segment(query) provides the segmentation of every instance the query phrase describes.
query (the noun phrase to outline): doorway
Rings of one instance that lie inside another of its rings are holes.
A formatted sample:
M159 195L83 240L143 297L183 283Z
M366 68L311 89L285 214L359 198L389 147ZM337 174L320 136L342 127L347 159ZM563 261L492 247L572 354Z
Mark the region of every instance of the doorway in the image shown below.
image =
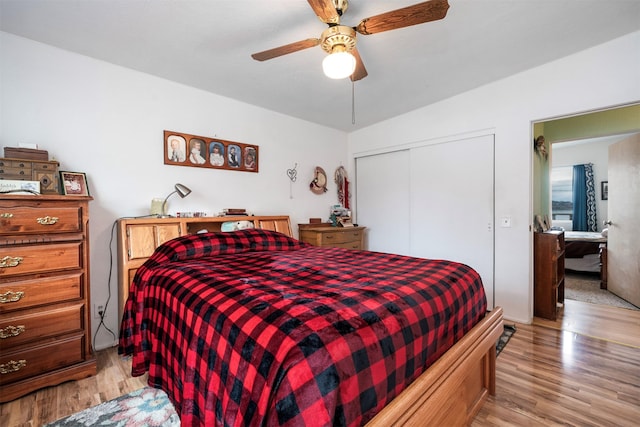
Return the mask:
M553 206L551 186L551 173L555 153L558 158L564 157L561 163L572 164L601 163L593 166L598 205L597 210L598 232L602 231L604 221L608 220L608 203L602 188L608 188L608 178L609 174L607 158L607 146L624 139L630 134L640 130L640 104L634 104L597 111L550 119L533 123L533 138L544 136L548 157L533 155L533 175L534 189L533 216L539 215L543 217L548 216L551 220L551 225L558 225L566 227L567 222L571 227L571 221L567 221L563 214L564 223L557 222L553 224ZM565 151L565 147L598 142L607 141L604 151L600 150L599 154L591 154L592 161L588 156L589 150L576 150L584 154L568 161ZM636 247L631 250L632 254L640 253L637 242L633 242ZM635 230L631 234L636 235L640 233L640 227L636 223ZM621 263L620 258L616 262Z

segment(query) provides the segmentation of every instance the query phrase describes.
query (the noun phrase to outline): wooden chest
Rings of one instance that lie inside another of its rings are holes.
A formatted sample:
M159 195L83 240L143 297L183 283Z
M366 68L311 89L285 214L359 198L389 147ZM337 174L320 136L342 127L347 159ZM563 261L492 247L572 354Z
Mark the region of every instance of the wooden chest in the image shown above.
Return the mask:
M40 181L41 194L60 194L58 168L59 164L55 161L41 161L24 159L4 158L0 158L0 179L13 180Z
M7 402L43 387L56 385L65 381L87 377L96 373L96 362L91 350L90 327L88 208L90 197L1 195L0 200L0 389L0 402Z
M364 233L365 227L334 227L329 224L299 224L299 240L316 246L333 247L337 247L360 250L364 249Z

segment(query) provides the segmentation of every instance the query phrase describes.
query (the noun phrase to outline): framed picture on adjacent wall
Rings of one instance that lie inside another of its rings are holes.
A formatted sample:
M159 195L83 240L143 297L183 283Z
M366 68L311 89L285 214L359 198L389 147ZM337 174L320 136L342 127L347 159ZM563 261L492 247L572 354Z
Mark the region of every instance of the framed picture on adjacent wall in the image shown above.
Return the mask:
M608 200L608 181L602 181L601 184L601 200Z
M86 174L81 172L60 171L60 177L62 184L62 191L64 195L81 196L89 196L89 190L87 182Z

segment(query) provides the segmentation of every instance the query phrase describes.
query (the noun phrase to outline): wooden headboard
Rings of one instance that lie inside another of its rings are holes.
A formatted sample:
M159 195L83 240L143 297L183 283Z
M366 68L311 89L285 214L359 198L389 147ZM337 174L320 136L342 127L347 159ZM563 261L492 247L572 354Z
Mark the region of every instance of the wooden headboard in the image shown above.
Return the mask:
M243 221L250 221L257 228L280 232L293 238L290 220L289 216L226 216L224 217L165 218L150 217L146 218L122 218L117 221L118 239L118 296L119 319L122 319L124 305L128 296L130 285L137 270L153 253L158 246L171 239L181 236L195 233L205 230L211 232L221 231L223 223Z

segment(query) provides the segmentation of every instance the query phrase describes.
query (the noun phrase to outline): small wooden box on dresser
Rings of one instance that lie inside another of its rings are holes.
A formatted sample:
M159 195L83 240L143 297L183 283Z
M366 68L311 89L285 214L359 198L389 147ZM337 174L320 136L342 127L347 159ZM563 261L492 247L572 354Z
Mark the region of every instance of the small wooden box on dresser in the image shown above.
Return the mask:
M299 240L316 246L335 247L360 250L364 249L364 231L366 227L355 226L353 227L337 227L333 226L329 223L322 223L318 224L299 224Z
M10 401L40 388L59 384L66 381L84 378L96 374L96 361L91 349L90 326L88 207L91 197L48 195L33 196L2 194L0 201L0 403Z
M563 231L534 232L534 315L545 319L556 320L558 311L558 303L564 303L565 269L565 243Z
M43 194L60 194L58 171L59 162L55 161L9 158L0 158L0 180L17 180L38 181L40 184L40 192Z

